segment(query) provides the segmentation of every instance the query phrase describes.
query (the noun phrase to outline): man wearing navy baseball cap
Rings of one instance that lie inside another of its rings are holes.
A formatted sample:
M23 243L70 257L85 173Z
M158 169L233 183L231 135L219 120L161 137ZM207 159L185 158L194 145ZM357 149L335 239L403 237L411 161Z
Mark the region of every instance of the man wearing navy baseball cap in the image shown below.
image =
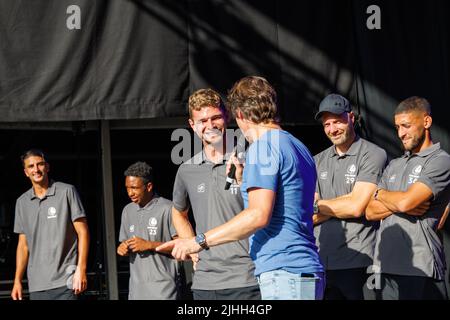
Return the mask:
M323 113L327 112L332 113L336 115L340 115L345 112L349 113L353 111L348 100L344 97L338 94L329 94L322 100L319 106L319 110L315 116L315 120L319 120L323 114Z
M352 110L350 102L343 96L336 94L330 94L323 99L319 106L315 119L321 122L325 133L333 145L315 156L318 180L317 180L313 219L315 226L314 231L321 259L326 269L326 282L325 299L334 300L351 300L374 299L375 294L366 283L368 278L368 267L372 267L377 224L369 222L365 219L364 213L372 195L376 189L387 159L386 152L374 144L357 136L354 129L355 116Z

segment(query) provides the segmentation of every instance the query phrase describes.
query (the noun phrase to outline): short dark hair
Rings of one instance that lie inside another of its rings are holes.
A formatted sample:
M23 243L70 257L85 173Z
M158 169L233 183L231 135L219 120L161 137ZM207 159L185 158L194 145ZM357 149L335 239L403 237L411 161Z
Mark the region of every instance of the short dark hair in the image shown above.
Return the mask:
M142 178L144 184L146 184L150 182L153 182L153 170L151 166L144 162L136 162L128 167L124 172L124 175L127 176L139 177Z
M39 149L30 149L23 153L20 158L23 166L25 165L24 161L28 158L33 156L37 156L43 158L46 162L46 158L45 155L43 151Z
M404 100L400 103L396 109L394 114L397 115L403 113L415 112L419 111L431 116L431 106L429 102L424 98L416 96L414 96Z

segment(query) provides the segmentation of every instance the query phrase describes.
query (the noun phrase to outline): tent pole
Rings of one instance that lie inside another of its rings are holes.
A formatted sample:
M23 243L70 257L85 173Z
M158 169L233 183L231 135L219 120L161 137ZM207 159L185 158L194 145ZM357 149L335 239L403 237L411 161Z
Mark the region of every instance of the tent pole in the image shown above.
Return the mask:
M108 294L110 300L118 300L119 296L118 291L117 270L116 249L115 224L113 199L112 176L111 148L110 137L110 129L108 120L101 120L101 149L103 197L104 223L105 238L104 236L105 246L106 270Z

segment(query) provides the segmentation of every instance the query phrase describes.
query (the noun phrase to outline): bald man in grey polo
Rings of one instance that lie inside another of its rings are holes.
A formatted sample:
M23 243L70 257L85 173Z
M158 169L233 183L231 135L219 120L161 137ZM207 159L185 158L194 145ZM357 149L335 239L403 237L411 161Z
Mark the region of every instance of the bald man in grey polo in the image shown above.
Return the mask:
M333 199L351 193L356 182L365 182L378 184L387 160L386 152L374 144L362 138L356 136L355 140L345 154L341 155L337 153L334 145L315 156L316 167L318 176L316 190L320 199ZM314 232L321 259L327 271L334 270L342 270L359 269L355 275L360 278L367 277L365 269L373 263L373 256L376 238L377 223L366 221L364 214L361 218L347 219L332 218L314 227ZM347 298L362 299L362 296L358 297L358 292L352 292L352 279L348 279ZM363 292L362 284L359 294Z
M178 262L169 256L151 251L146 251L139 253L129 253L130 265L129 296L129 300L176 300L178 296L177 276L178 278ZM156 196L141 209L137 203L130 202L123 210L121 226L120 230L119 241L122 242L135 236L143 239L147 241L164 242L172 240L172 237L176 235L176 231L172 224L171 214L172 202L162 197Z
M72 289L72 277L77 265L77 253L78 237L72 222L87 216L74 185L51 181L45 196L41 200L36 196L32 187L17 199L14 226L14 233L25 234L28 248L29 256L27 268L27 275L29 292L43 291L67 286Z
M442 241L437 233L437 227L450 198L450 156L440 148L441 144L437 143L415 155L407 151L402 157L392 160L384 172L379 188L391 191L406 191L414 182L421 182L430 188L433 193L429 209L422 217L412 216L405 213L395 213L382 220L378 234L375 255L375 264L379 266L382 274L424 277L434 279L444 286L443 291L445 290L444 278L446 266ZM431 292L429 298L434 299ZM445 292L441 295L446 296Z
M232 184L229 190L224 190L226 182L226 162L215 164L209 161L202 151L201 152L180 166L175 179L173 195L173 205L179 211L185 211L191 205L195 221L197 234L205 232L225 223L243 210L243 201L238 184ZM203 290L218 290L258 286L254 273L254 265L248 253L249 249L248 240L241 240L203 250L199 254L200 260L194 275L192 289Z

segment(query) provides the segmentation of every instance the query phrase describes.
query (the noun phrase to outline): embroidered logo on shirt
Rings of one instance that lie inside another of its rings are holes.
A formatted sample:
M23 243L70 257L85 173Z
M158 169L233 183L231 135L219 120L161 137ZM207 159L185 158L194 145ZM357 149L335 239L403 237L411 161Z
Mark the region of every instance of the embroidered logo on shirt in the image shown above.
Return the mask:
M47 217L48 219L52 219L57 218L56 208L52 207L51 206L48 210L48 214Z
M198 185L197 190L198 193L204 193L206 191L206 187L205 183L200 183L202 184Z
M420 165L414 167L411 174L409 174L408 183L408 184L412 184L416 182L420 176L420 174L422 170L422 166Z
M349 166L347 170L347 174L345 174L346 182L346 184L353 184L355 181L356 174L355 174L357 169L355 164L353 164Z
M150 236L151 235L156 235L157 233L157 219L153 217L152 216L149 220L149 221L147 228Z
M325 180L327 179L328 172L326 171L322 172L320 174L320 179Z
M135 227L134 225L131 225L129 228L130 233L134 233Z
M389 177L389 182L391 183L395 182L396 178L396 174L393 175Z

